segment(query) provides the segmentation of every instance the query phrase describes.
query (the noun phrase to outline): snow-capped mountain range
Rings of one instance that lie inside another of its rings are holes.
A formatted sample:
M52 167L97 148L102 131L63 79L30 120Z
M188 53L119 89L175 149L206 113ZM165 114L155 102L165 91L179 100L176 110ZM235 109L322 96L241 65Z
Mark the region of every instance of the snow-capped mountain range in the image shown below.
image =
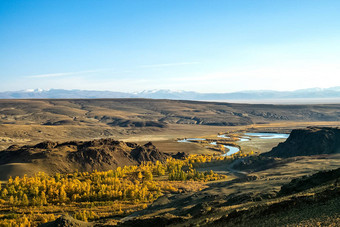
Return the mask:
M52 89L47 90L41 89L31 89L19 91L14 91L0 92L0 99L57 99L88 98L141 98L164 99L191 100L199 100L203 101L212 100L262 100L285 99L319 99L340 98L340 87L333 87L331 88L312 88L293 91L278 91L264 90L244 91L225 93L202 93L190 91L155 90L147 90L140 92L130 92L132 93L124 92L104 91L82 90L74 90Z

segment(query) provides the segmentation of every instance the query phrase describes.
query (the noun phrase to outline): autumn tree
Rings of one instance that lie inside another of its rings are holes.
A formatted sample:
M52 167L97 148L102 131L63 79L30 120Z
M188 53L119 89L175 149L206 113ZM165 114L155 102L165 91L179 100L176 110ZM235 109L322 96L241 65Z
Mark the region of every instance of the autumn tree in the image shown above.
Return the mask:
M27 196L28 195L24 194L23 195L21 203L23 206L28 206L29 205L29 201Z

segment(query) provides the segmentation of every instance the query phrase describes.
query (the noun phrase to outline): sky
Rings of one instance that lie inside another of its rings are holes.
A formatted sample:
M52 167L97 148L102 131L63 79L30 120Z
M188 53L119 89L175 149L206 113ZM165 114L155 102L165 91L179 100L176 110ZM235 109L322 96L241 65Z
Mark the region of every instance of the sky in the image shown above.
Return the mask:
M326 88L340 85L340 0L208 0L142 0L20 0L0 0L0 91L22 90L39 88L44 89L72 89L135 92L146 90L163 89L222 93L246 90L293 90L316 87Z

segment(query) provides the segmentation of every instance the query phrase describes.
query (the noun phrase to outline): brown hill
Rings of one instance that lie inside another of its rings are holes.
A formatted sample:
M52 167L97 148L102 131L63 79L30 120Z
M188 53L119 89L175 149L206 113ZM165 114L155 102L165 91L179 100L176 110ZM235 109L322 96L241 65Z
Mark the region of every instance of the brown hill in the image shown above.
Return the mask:
M253 172L273 168L279 166L286 165L287 163L295 161L297 157L304 158L301 156L306 156L334 154L340 153L340 128L322 127L309 127L304 129L293 129L289 137L286 141L281 143L270 151L257 156L253 156L235 161L232 165L234 169Z
M135 143L127 143L110 139L101 139L90 141L74 141L62 143L47 141L31 146L23 146L21 147L14 145L0 152L0 178L5 179L10 175L14 176L27 174L29 175L41 171L49 173L54 173L59 172L63 173L72 172L76 170L83 171L89 171L98 170L102 171L117 168L118 166L133 165L139 164L145 161L165 161L169 155L161 152L150 142L142 146Z
M276 147L269 152L262 154L262 156L269 157L278 157L282 158L300 156L306 156L322 154L332 154L340 152L340 128L318 127L309 127L305 129L297 129L292 131L289 137L285 142L281 143Z
M310 105L290 105L238 104L219 102L207 102L176 100L136 99L36 99L32 100L0 100L0 123L5 124L34 124L50 126L63 125L90 125L97 124L115 127L154 127L163 128L170 124L193 124L223 126L248 125L259 122L286 121L336 121L340 120L340 116L338 112L340 104Z
M93 224L75 219L72 217L68 215L62 215L54 221L40 225L40 227L89 227L93 226Z
M327 171L321 171L314 174L310 176L305 176L298 178L294 179L290 182L282 186L281 189L278 194L280 196L288 195L296 193L307 190L311 188L320 186L328 183L334 181L333 184L340 184L340 168L335 169Z

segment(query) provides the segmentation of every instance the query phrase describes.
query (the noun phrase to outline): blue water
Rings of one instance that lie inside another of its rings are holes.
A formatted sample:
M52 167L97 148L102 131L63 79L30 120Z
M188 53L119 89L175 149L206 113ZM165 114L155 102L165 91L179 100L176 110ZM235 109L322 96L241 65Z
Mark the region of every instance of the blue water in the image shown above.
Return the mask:
M230 150L226 153L222 154L222 156L229 156L233 154L238 152L239 150L239 148L237 147L225 145L222 145L226 148ZM217 144L217 142L212 142L209 144L216 146Z
M240 137L240 140L238 141L243 142L251 140L249 136L257 137L261 139L287 139L289 136L289 134L271 133L245 133L243 134L247 136ZM224 145L224 147L228 149L229 151L221 155L224 156L230 156L240 151L238 147ZM201 138L187 138L185 139L179 140L176 142L181 142L190 143L193 141L203 141L207 139ZM218 135L218 137L223 138L230 138L229 136L223 135ZM217 142L211 142L210 144L212 145L217 146Z
M245 135L249 136L253 136L258 137L262 139L287 139L289 136L289 134L272 133L245 133Z
M233 154L238 152L239 150L239 148L238 147L223 145L223 146L229 150L227 153L222 154L222 156L231 156ZM176 141L178 142L182 142L191 143L193 141L202 141L206 139L198 138L188 138L186 139ZM216 146L217 146L217 142L212 142L209 144Z
M230 150L226 153L221 155L224 156L231 156L233 154L238 153L236 152L240 151L238 147L231 146L227 146L225 145L223 146L227 148Z

